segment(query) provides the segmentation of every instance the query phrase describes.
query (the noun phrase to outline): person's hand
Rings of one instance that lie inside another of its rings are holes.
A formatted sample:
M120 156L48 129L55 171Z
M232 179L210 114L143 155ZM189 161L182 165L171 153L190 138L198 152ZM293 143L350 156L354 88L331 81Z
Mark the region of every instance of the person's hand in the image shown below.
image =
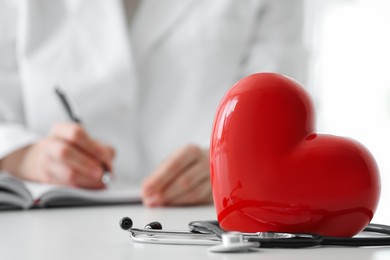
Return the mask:
M155 170L150 177L145 180L143 187L143 203L148 206L155 207L153 206L180 205L185 205L204 204L212 202L212 194L210 181L209 162L209 153L208 149L202 149L195 145L187 145L174 153Z
M101 180L103 173L103 163L112 172L112 163L114 156L114 149L91 138L81 126L75 123L62 123L54 126L48 137L42 139L34 144L16 151L3 159L1 162L1 169L7 171L15 176L23 179L47 183L58 184L77 187L98 189L105 187Z

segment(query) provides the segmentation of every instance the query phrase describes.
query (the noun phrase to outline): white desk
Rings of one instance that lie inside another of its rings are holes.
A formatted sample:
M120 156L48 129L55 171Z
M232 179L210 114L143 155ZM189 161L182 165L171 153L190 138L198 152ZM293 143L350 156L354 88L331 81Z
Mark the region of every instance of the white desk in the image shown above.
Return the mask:
M225 254L209 253L206 246L182 246L133 243L129 238L129 234L119 228L119 220L124 216L128 216L133 219L135 227L141 227L150 222L157 220L161 222L165 228L174 229L186 229L188 221L195 220L215 219L215 213L213 207L167 208L150 209L137 205L122 206L50 209L23 211L6 211L0 212L0 259L8 260L37 259L41 260L48 259L91 259L96 260L103 259L107 260L122 259L184 259L188 260L195 259L221 259L225 260L234 259L300 259L353 259L357 260L364 259L386 260L390 259L390 248L319 248L297 249L261 249L254 252L244 253Z

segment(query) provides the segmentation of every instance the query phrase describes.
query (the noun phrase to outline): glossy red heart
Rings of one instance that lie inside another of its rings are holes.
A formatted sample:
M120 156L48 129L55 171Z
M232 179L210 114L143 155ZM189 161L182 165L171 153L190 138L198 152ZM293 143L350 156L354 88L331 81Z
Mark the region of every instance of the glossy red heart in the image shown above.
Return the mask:
M348 138L315 133L314 120L314 112L311 100L305 91L296 81L282 75L270 73L258 73L242 79L229 90L220 103L214 123L210 146L211 176L214 201L220 225L225 229L246 232L273 231L277 232L314 233L330 236L350 237L361 231L371 220L378 204L380 193L380 180L376 163L369 151L358 142Z

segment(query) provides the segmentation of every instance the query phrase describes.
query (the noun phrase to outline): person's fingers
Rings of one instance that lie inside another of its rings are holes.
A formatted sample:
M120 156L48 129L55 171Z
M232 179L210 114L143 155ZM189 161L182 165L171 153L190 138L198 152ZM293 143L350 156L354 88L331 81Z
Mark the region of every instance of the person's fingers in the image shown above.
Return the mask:
M80 150L74 147L68 143L51 137L51 139L46 146L46 152L49 159L47 160L50 167L45 171L50 175L45 178L49 178L48 182L56 183L80 187L97 188L102 185L101 179L103 174L103 170L99 161Z
M100 166L100 161L93 157L87 154L73 146L59 140L54 139L49 143L51 144L47 147L47 151L49 155L54 160L62 162L68 165L73 168L77 171L86 176L93 178L99 178L102 174L102 169Z
M44 166L45 175L47 180L45 181L53 184L57 184L70 186L84 188L95 189L99 189L104 188L104 184L102 183L100 179L92 179L88 177L81 174L76 170L68 165L67 165L62 162L52 160L52 161Z
M158 182L161 188L150 194L145 189L147 185L153 183L149 180L145 181L143 197L143 203L148 206L153 206L170 205L174 201L176 206L181 203L184 205L186 204L203 203L204 199L201 192L200 197L187 194L195 190L198 190L199 186L209 190L209 196L206 196L209 201L211 198L211 189L209 167L209 161L208 150L203 150L198 147L188 146L180 151L187 151L184 154L191 154L192 160L187 166L179 168L173 178L162 175ZM182 159L182 156L173 156L169 159ZM168 161L172 165L175 161ZM182 198L177 201L178 197ZM167 176L170 173L166 172ZM152 175L153 178L156 175ZM165 176L165 182L163 181ZM178 154L183 155L183 153Z
M84 129L79 124L75 123L58 123L53 126L51 131L50 136L64 140L92 155L98 156L99 148L95 142L93 142Z
M81 175L77 175L74 182L76 187L90 189L101 189L106 188L106 185L101 181L101 177L97 180L93 180L93 181L89 178L84 177L86 176Z
M113 148L102 144L99 142L92 139L87 133L79 124L75 123L57 123L52 129L50 136L56 138L63 140L77 147L81 150L90 155L102 161L104 165L106 165L111 171L112 167L112 160L115 153L114 152Z
M161 192L167 186L186 168L195 162L201 155L202 151L198 146L192 145L187 145L178 150L158 167L152 174L150 177L145 180L143 187L143 193L144 197L150 197Z
M68 142L62 139L51 136L50 137L41 139L36 143L19 150L19 152L13 154L9 161L17 166L17 168L14 167L13 172L14 175L27 180L80 187L89 188L103 188L104 186L102 182L103 170L101 165L101 161ZM111 159L114 153L111 152Z
M184 193L179 196L177 196L172 199L164 204L165 205L176 206L182 206L200 204L204 204L211 203L213 202L211 186L209 181L208 179L204 179L204 180L192 189L188 190Z
M163 190L159 193L157 197L154 198L154 204L159 205L169 204L177 198L182 196L195 188L206 180L209 181L209 172L208 165L207 161L203 160L199 160L193 164L189 167L188 167L174 180Z
M99 141L95 140L96 144L97 142L99 146L102 147L102 160L104 168L110 172L112 173L114 172L113 167L113 161L115 157L116 153L115 149L111 146L104 144Z

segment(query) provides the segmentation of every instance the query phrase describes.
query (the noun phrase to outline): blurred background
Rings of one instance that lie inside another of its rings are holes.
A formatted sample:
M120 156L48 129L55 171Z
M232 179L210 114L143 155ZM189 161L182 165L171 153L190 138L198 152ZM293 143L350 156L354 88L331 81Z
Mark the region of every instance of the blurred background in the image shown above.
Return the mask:
M306 0L306 36L307 42L312 48L312 55L308 88L315 100L317 112L317 128L319 132L354 138L366 146L372 153L377 161L380 170L382 182L382 191L380 204L373 221L385 223L389 223L390 213L390 81L390 1L384 0Z

